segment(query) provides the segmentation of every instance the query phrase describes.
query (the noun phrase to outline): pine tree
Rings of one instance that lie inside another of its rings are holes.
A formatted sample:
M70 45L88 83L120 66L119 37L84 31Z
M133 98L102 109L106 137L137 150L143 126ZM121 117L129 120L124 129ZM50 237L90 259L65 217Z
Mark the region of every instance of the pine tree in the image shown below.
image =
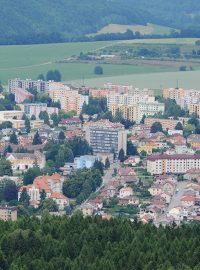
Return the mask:
M10 143L17 145L18 145L18 140L16 135L15 132L13 132L10 137Z
M41 193L40 192L40 197L41 201L45 200L46 198L46 193L44 189L43 189Z
M34 121L35 119L36 121L36 116L34 115L32 115L30 120Z
M123 162L125 159L125 154L123 149L120 149L118 159L121 161L119 162Z
M34 136L33 141L34 142L31 144L36 145L42 144L42 142L39 134L38 131L37 131Z
M31 127L29 119L26 117L25 122L25 126L27 133L30 133Z
M26 190L27 189L23 189L20 196L19 202L20 202L25 206L29 206L30 200L30 198Z
M64 132L62 131L61 130L58 137L59 141L64 141L66 137L65 136Z
M105 169L111 168L110 167L110 162L108 156L105 161Z

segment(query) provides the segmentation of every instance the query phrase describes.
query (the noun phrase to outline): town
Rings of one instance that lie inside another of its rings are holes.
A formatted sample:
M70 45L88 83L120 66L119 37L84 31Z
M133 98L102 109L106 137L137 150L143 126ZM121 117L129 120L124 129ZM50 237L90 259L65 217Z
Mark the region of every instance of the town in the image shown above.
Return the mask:
M156 95L152 89L139 89L134 86L106 83L101 89L84 87L76 88L71 85L66 85L59 82L27 79L23 80L17 78L9 80L7 88L1 86L0 101L0 204L0 219L16 221L19 216L40 216L46 211L53 215L71 215L76 212L81 211L84 216L100 216L104 219L109 219L113 217L126 217L133 221L136 219L144 223L151 223L157 226L162 225L180 224L200 220L200 96L200 90L176 88L163 89L162 94Z

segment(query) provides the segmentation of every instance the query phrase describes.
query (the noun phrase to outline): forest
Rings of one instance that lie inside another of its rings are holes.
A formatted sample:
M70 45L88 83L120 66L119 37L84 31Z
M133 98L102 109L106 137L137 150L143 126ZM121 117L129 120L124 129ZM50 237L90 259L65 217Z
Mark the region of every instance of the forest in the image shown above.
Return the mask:
M0 0L2 20L0 26L0 44L25 44L62 42L79 41L91 41L84 35L96 32L105 26L112 23L129 25L134 24L144 25L151 23L162 25L184 30L183 36L191 36L191 31L193 32L192 36L199 35L199 29L193 28L200 23L200 4L198 0L183 1L177 0L170 0L166 1L162 0L112 0L114 1L104 0L99 1L93 0L50 0L29 0L27 4L26 0L15 1L9 0ZM138 37L128 32L124 34L99 35L96 39L97 40L127 39Z
M200 270L200 228L199 224L184 225L180 227L173 226L164 228L162 227L157 228L149 224L143 225L135 220L134 222L124 219L117 218L109 220L104 220L100 217L89 218L83 218L80 213L75 213L71 218L66 216L62 217L53 217L46 213L44 213L41 219L34 218L20 219L16 222L0 222L0 269L5 270L86 270L131 270L135 269L140 270L188 270L192 269L196 270Z

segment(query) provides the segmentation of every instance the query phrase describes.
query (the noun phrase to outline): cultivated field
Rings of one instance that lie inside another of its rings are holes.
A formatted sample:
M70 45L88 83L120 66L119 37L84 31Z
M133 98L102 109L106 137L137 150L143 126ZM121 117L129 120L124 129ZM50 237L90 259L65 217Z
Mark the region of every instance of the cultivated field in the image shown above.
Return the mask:
M101 87L106 83L110 82L114 83L129 84L136 86L134 87L157 89L157 93L160 93L160 90L166 87L177 87L177 85L180 87L188 88L200 89L200 70L195 70L197 71L175 72L163 72L143 74L139 74L125 75L108 77L104 77L96 79L87 79L85 80L85 84L86 86ZM70 83L74 83L73 84L78 86L83 82L80 80L76 80L74 81L70 81Z
M104 74L100 77L94 74L94 68L97 63L58 63L58 61L69 58L74 55L78 55L82 52L97 51L103 48L112 47L113 45L128 44L128 46L138 44L139 47L141 43L148 44L195 44L196 39L161 39L157 40L144 40L122 41L105 42L71 43L58 44L38 45L16 46L0 46L0 80L2 80L3 84L7 84L7 79L16 77L27 78L31 78L36 79L40 73L46 74L49 69L57 69L61 71L63 80L66 81L70 81L75 80L82 84L84 79L86 83L88 82L100 85L104 82L116 80L126 83L132 83L137 86L144 84L156 85L157 88L161 83L164 87L167 81L158 79L162 76L168 78L168 82L172 81L173 86L179 73L180 75L180 82L187 77L190 83L195 83L196 79L192 81L197 71L176 73L179 69L175 66L155 65L151 63L143 65L131 64L101 64L104 70ZM172 77L174 80L170 78L170 71L174 72ZM141 74L148 74L146 75L139 75Z

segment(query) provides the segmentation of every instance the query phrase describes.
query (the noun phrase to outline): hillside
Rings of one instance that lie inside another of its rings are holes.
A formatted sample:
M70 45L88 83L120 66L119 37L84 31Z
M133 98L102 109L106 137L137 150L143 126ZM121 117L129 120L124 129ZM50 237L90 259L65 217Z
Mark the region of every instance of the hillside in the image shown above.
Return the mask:
M86 34L95 32L104 26L110 23L131 24L137 23L140 24L144 24L147 22L148 14L138 9L134 9L130 10L129 5L119 3L106 0L97 1L95 0L50 0L28 0L18 0L14 1L10 0L0 0L2 20L0 26L0 44L8 44L41 43L55 41L69 41L74 38L80 37Z
M1 9L1 13L0 36L0 44L20 44L43 43L70 41L79 39L87 34L96 33L102 28L110 24L133 25L144 25L151 23L176 28L184 28L190 26L198 25L200 21L200 4L199 0L187 0L183 1L177 0L170 0L166 1L162 0L103 0L99 1L93 0L39 0L15 0L0 0Z

